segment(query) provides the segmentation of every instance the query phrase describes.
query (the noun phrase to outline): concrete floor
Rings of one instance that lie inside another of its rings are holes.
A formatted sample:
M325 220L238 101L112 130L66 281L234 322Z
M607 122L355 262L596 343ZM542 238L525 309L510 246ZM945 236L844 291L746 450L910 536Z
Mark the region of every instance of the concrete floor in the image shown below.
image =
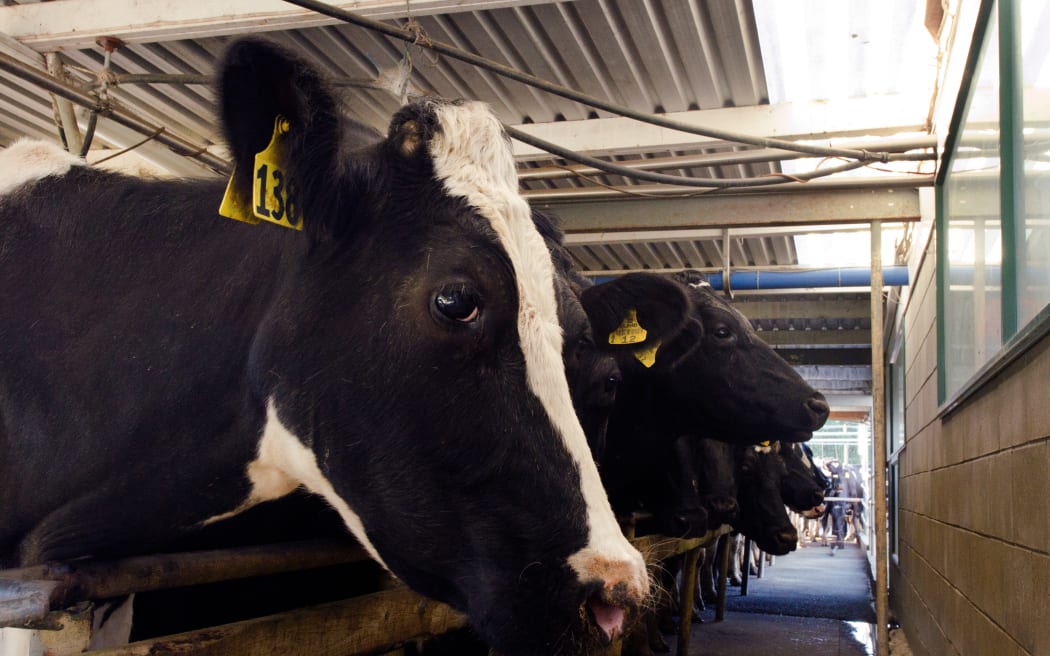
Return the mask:
M701 614L704 623L693 625L688 656L739 656L761 654L780 656L865 656L872 653L871 632L874 612L868 564L864 553L855 543L833 553L826 547L811 545L785 556L777 557L773 566L767 566L761 579L751 576L747 597L740 596L740 588L731 587L728 592L726 620L715 623L713 607Z

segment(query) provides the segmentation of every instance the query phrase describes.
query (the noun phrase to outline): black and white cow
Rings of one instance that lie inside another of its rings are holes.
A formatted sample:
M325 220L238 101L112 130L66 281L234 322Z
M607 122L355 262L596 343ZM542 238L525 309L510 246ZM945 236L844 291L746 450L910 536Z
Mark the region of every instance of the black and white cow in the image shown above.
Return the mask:
M227 50L221 76L222 121L236 165L229 199L244 219L263 214L302 231L233 221L218 215L223 182L142 180L93 169L53 146L25 141L0 152L0 277L5 283L0 314L0 567L85 557L109 557L162 548L178 537L301 487L324 498L372 555L413 588L466 612L483 637L506 654L575 654L620 632L624 617L648 592L644 560L624 539L609 507L568 391L549 254L519 193L509 145L496 118L480 103L418 102L394 115L387 137L374 147L348 152L338 103L314 70L265 42L246 40Z

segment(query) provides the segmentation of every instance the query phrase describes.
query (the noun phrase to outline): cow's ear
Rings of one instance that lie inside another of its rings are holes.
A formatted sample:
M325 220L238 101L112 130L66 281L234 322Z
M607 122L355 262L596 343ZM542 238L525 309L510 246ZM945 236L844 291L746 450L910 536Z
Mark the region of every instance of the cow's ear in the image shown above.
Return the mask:
M225 53L219 75L219 87L222 125L235 165L230 188L236 198L243 201L244 220L266 219L293 228L319 228L323 218L335 215L328 206L337 201L331 180L339 172L340 118L338 102L316 69L274 44L259 39L243 39L232 44Z
M603 347L612 350L641 351L668 341L684 328L691 313L691 304L688 296L680 285L662 277L650 274L632 273L586 289L581 294L581 303L590 321L596 342Z

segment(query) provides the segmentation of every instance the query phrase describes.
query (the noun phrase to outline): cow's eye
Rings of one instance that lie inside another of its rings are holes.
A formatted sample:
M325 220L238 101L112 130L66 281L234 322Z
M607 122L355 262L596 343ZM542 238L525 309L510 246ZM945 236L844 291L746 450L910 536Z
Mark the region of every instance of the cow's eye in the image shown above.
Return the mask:
M729 328L723 325L719 325L713 332L716 337L720 339L726 339L732 336L732 332Z
M446 318L462 323L473 323L479 318L479 304L476 295L471 291L461 288L452 288L440 291L436 296L434 302L436 309Z

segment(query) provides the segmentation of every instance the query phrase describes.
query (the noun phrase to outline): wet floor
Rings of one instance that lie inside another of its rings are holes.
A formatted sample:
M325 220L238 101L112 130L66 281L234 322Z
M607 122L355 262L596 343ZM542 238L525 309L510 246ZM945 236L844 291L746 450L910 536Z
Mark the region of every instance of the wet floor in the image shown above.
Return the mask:
M750 577L747 596L741 596L739 587L729 587L725 622L715 622L713 608L701 613L704 623L693 626L688 656L739 656L759 654L774 654L780 656L868 656L873 653L871 630L874 614L871 581L864 551L854 543L834 552L834 557L826 546L809 546L775 560L774 565L765 567L762 578Z

